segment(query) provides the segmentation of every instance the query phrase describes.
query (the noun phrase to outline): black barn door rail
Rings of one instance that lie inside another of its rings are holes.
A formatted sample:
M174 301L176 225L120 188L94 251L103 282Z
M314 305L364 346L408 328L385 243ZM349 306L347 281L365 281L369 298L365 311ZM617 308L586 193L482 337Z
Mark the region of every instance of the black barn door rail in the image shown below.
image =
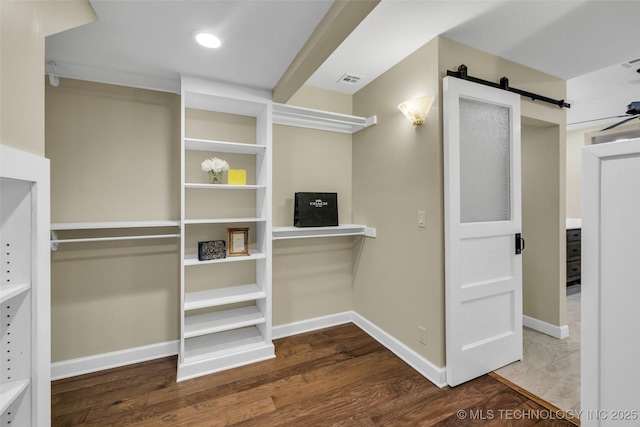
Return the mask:
M504 77L500 78L500 83L495 83L485 80L473 77L468 75L468 69L466 65L463 64L458 67L458 71L447 71L447 76L450 76L462 79L492 87L516 93L520 95L533 100L537 100L553 104L562 108L570 108L570 104L565 102L564 100L557 100L544 96L510 87L508 78Z

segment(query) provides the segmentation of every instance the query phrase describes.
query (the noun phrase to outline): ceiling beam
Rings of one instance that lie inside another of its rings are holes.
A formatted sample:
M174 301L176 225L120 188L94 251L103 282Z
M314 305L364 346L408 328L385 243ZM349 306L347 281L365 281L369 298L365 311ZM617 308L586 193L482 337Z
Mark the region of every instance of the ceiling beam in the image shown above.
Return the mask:
M35 15L38 20L38 31L40 36L45 37L70 29L98 21L98 17L89 1L90 0L54 1L43 1L31 2L35 10Z
M381 0L336 0L287 69L274 88L272 94L274 102L286 103L333 52L377 5Z

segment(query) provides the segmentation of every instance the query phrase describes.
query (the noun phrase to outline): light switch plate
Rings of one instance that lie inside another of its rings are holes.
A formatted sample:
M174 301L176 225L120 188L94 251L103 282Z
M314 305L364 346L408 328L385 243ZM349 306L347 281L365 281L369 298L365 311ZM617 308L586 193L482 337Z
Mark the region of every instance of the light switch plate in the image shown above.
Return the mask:
M422 228L426 228L426 215L425 211L418 211L418 227Z

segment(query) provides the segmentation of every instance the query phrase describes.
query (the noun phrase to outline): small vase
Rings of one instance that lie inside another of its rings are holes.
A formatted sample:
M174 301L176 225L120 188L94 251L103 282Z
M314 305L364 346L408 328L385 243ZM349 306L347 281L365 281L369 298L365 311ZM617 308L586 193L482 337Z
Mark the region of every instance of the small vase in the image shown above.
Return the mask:
M210 171L208 171L210 180L211 185L212 184L222 184L223 171L218 172Z

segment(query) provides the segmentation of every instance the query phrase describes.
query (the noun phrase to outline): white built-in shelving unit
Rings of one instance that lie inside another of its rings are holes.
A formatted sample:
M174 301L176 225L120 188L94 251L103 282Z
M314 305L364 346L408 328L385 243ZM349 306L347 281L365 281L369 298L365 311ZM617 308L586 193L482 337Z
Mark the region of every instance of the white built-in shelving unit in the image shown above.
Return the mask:
M0 145L0 243L1 247L0 262L2 266L0 277L0 311L2 319L2 340L0 344L0 426L50 426L50 277L49 254L49 161L45 158Z
M183 76L181 83L182 113L181 234L181 335L177 377L179 381L230 368L275 357L271 328L271 267L271 157L272 103L268 92L240 88ZM256 128L255 142L210 140L190 138L186 111L191 109L245 116L255 118ZM255 177L255 182L249 182L245 185L209 184L204 182L206 174L195 175L192 169L198 169L200 161L213 156L225 158L224 154L248 156L255 170L247 174ZM249 227L252 242L249 255L199 261L197 254L197 241L226 240L226 227ZM234 195L248 192L255 193L255 208L249 217L245 208L236 216L209 214L203 218L201 212L192 213L194 201L204 201L210 206L221 206L233 210ZM226 276L218 274L219 269L232 265L256 272L252 283L225 283ZM193 287L192 277L205 268L207 280L207 289Z

